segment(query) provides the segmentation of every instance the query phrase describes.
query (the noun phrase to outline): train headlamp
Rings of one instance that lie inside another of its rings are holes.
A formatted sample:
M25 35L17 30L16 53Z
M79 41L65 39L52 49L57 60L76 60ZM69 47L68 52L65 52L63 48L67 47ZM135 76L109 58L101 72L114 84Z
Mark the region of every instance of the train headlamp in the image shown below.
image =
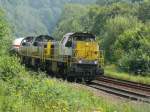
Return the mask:
M98 61L94 61L94 64L98 64Z
M82 62L82 60L77 61L81 64Z
M89 46L89 43L87 41L86 46Z

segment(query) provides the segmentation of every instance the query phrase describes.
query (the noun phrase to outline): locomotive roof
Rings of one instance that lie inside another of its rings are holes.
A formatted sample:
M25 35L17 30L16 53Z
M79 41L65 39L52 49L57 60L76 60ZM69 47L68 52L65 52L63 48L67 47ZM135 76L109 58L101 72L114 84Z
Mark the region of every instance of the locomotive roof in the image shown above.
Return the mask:
M36 37L45 37L51 39L49 40L54 40L54 38L48 35L41 35Z
M84 38L82 37L87 38L91 38L95 39L95 36L93 34L89 33L75 32L77 33L73 33L70 35L73 39L73 37L78 37L79 38L81 37Z

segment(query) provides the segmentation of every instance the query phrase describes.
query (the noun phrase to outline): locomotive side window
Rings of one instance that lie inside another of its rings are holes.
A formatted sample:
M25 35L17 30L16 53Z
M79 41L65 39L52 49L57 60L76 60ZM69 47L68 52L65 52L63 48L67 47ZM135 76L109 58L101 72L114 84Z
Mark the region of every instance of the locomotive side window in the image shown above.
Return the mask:
M65 46L66 47L72 47L72 38L69 38Z
M29 46L33 41L33 37L27 37L22 41L21 45L24 46Z

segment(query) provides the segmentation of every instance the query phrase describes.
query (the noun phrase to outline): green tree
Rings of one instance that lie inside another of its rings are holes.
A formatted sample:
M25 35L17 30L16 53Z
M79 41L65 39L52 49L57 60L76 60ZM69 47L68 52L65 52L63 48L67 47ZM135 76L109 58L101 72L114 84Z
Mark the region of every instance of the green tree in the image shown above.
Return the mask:
M85 16L88 10L86 9L88 8L81 5L73 5L70 4L68 5L64 8L64 13L63 13L61 18L60 21L56 27L55 32L53 34L54 37L59 38L59 39L63 37L63 35L69 32L78 32L83 31L84 33L84 28L87 26L85 25L86 26L82 25L84 24L82 20L86 19Z
M145 72L149 72L150 68L150 41L149 37L150 33L150 27L143 24L138 25L140 26L133 28L135 29L130 29L126 30L123 34L120 35L118 39L115 43L115 49L116 51L120 50L123 52L119 54L119 59L118 57L119 62L118 64L126 68L123 68L123 70L126 70L127 67L129 71L137 73L138 71Z
M44 34L51 34L54 29L59 19L65 4L69 3L76 4L74 3L83 4L91 4L95 2L95 0L0 0L0 7L1 7L6 11L6 15L8 20L11 24L12 27L13 25L13 31L14 35L18 37L23 36L35 35Z
M116 3L112 4L112 5L108 7L106 6L100 7L98 11L97 10L98 14L96 16L94 21L95 21L92 27L94 28L91 29L91 33L92 32L97 35L100 36L98 35L103 35L105 33L104 29L106 22L109 18L113 18L119 15L123 16L127 16L132 15L136 12L136 7L133 7L132 5L125 3Z
M114 50L115 52L114 48L113 50L115 42L118 40L119 36L125 32L127 30L132 29L136 29L139 25L140 27L140 24L137 19L138 18L131 16L127 17L119 16L114 17L116 18L111 18L107 20L105 27L105 33L103 39L103 46L105 50L106 54L106 58L111 61L116 61L115 57L114 56Z

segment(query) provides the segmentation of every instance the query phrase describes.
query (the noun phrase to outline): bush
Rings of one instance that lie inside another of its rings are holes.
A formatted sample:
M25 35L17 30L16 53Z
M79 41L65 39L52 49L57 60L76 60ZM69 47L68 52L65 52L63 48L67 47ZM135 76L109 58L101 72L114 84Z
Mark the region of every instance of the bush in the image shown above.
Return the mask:
M5 55L1 56L0 57L0 63L1 61L0 66L0 78L6 81L10 81L12 79L20 76L25 72L25 68L22 66L20 64L17 58L16 57L12 57Z
M127 30L119 36L115 43L114 48L115 53L116 51L115 58L116 56L118 60L119 58L119 65L120 63L123 67L123 70L132 72L137 73L139 72L140 74L144 73L148 73L150 68L150 57L149 50L150 46L149 33L150 29L142 24L139 24L139 26L132 29ZM120 53L117 53L118 52Z
M136 74L142 74L149 73L150 67L150 60L149 60L150 58L147 54L143 53L143 51L139 49L140 50L135 50L135 49L129 52L129 53L124 55L119 61L119 65L124 71L133 72Z

